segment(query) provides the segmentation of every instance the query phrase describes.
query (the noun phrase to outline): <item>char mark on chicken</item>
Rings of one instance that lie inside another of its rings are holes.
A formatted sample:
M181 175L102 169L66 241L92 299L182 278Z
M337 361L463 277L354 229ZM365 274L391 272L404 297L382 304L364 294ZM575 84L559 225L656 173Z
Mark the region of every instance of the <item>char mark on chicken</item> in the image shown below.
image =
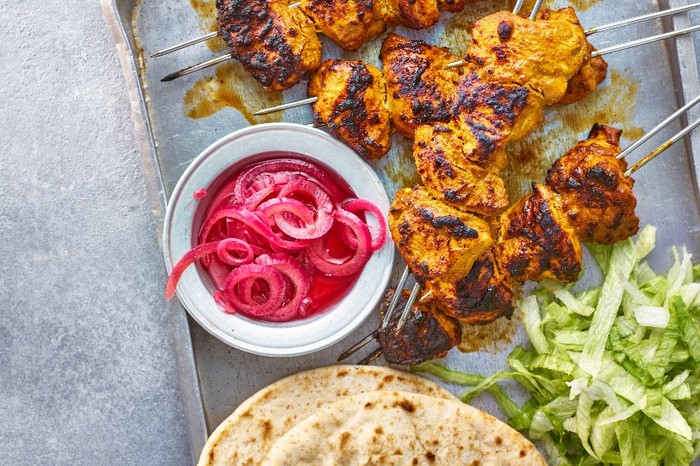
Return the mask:
M621 132L608 126L595 125L591 131L587 140L580 142L566 154L557 160L547 174L546 183L561 196L563 209L581 241L605 244L612 244L635 235L639 226L639 218L635 215L636 199L633 192L634 180L624 175L627 165L626 161L617 159L616 155L620 152L619 140Z
M330 132L343 141L365 158L372 159L384 156L390 150L390 135L391 131L388 110L386 106L387 96L382 74L379 70L360 61L327 60L321 66L309 83L308 95L318 97L318 101L313 106L316 123L326 124Z
M462 332L459 322L443 313L433 304L416 302L411 309L408 318L400 332L395 331L401 315L400 310L404 309L410 295L409 291L404 291L399 298L396 310L385 327L379 329L377 338L382 348L386 361L393 364L412 365L438 358L444 357L450 349L461 342ZM389 303L394 296L395 290L389 290L381 309L382 315L386 312Z
M217 0L219 33L231 48L233 57L249 72L269 90L284 90L310 77L312 72L320 65L322 45L309 18L302 13L299 8L289 8L286 0Z

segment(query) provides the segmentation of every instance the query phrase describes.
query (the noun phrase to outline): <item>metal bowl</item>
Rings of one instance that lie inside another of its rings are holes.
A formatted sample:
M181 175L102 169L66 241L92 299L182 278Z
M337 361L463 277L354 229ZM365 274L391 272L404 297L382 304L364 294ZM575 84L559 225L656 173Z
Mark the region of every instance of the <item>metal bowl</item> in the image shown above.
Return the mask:
M190 165L179 180L168 204L164 227L163 248L166 266L169 273L180 258L195 245L204 210L200 205L208 199L196 201L193 193L200 188L215 190L214 184L224 175L265 158L262 154L277 151L295 152L334 171L350 185L358 197L372 201L384 212L388 211L389 199L377 175L355 152L323 131L292 123L274 123L253 126L235 132L217 141L201 153ZM183 275L177 287L177 296L190 314L205 330L231 346L252 353L270 356L296 356L321 350L341 340L363 323L382 298L390 277L394 256L394 244L388 238L383 248L373 254L355 284L341 301L326 311L303 320L281 323L270 323L252 319L240 314L226 314L213 299L214 288L206 274L199 266L189 268Z

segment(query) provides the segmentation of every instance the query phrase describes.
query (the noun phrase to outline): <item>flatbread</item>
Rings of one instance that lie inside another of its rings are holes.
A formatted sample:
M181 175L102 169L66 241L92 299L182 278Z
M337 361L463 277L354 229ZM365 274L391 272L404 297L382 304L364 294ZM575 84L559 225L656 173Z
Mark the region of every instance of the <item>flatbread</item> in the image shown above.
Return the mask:
M486 413L453 399L443 399L414 393L379 391L344 398L323 408L294 427L275 443L263 461L261 466L295 466L312 465L316 466L421 465L483 465L547 465L533 444L512 428Z
M457 399L437 384L418 376L389 368L374 366L358 366L343 365L321 368L299 373L280 380L259 391L239 406L210 436L200 456L198 466L233 465L257 466L275 441L295 425L314 413L320 408L336 401L341 397L379 390L397 390L420 393L440 398Z

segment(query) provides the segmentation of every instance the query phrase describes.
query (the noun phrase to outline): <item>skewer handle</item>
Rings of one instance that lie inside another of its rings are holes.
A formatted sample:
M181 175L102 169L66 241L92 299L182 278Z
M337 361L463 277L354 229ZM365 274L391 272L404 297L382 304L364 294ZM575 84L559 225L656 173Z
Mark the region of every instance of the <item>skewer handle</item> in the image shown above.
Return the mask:
M359 350L368 344L373 340L377 338L378 329L368 335L357 343L345 351L337 358L337 362L340 362L346 359Z
M406 323L408 319L409 314L414 303L421 288L421 284L416 283L413 288L411 293L399 319L399 321L395 330L397 333L400 332L403 327Z
M535 21L537 17L538 12L543 2L543 0L537 0L537 1L529 17L530 21Z
M673 121L681 115L683 114L699 102L700 102L700 95L699 95L657 125L641 138L632 144L616 156L619 160L627 156L627 155L640 146Z
M396 287L394 295L386 311L381 324L381 328L386 327L390 321L398 303L401 293L403 290L410 273L408 266L406 266L398 283Z
M648 163L661 153L670 147L700 125L700 118L692 123L655 149L634 165L623 174L628 177L635 172Z
M513 9L512 12L512 13L516 15L519 14L520 10L521 10L524 3L524 0L517 0L516 4Z
M232 54L228 54L207 61L202 63L197 64L175 72L168 75L160 80L163 82L168 82L192 73L218 64L229 60L234 58Z
M157 52L151 55L152 58L163 56L171 53L188 47L207 40L217 37L219 34L218 30L210 33L170 47Z
M638 46L647 44L669 38L678 36L700 30L700 25L694 26L679 30L669 32L646 38L640 39L622 44L599 50L596 50L591 53L591 57L595 57L604 55L615 52L624 50Z
M584 33L588 36L592 35L596 33L614 29L653 19L675 14L685 11L700 7L700 2L699 2L648 14L603 25L586 29Z
M318 99L318 97L311 97L304 99L279 105L272 107L266 108L258 111L253 114L257 116L260 116L276 112L309 104L315 103Z

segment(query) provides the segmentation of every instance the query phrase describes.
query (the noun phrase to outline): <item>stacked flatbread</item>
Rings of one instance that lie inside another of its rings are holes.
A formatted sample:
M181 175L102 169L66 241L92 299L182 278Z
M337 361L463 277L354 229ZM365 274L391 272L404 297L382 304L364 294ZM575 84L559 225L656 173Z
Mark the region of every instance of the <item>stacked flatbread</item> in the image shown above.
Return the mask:
M283 379L263 389L244 402L211 435L201 455L198 466L235 465L468 465L546 464L533 445L513 429L489 415L463 403L438 385L415 375L383 367L359 366L333 366L304 372Z

